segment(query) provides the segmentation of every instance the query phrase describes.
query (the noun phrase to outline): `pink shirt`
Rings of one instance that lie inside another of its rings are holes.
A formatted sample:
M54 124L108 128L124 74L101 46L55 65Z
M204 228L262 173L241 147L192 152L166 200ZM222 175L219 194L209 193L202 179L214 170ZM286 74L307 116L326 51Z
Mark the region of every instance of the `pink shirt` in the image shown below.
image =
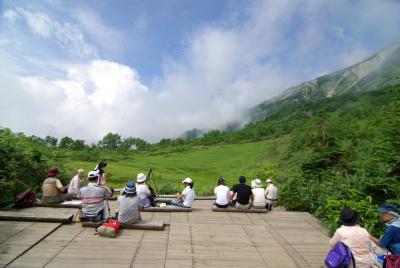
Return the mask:
M363 228L358 225L352 226L346 226L342 225L339 229L337 229L334 235L329 242L332 248L338 241L342 242L348 246L352 252L356 263L356 267L363 268L371 268L372 262L370 257L371 243L370 236L367 230Z

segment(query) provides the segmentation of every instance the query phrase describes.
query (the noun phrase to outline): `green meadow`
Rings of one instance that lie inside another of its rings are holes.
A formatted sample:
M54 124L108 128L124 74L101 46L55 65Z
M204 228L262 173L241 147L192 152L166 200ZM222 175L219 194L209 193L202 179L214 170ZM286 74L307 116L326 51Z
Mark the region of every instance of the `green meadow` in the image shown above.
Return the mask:
M254 170L258 169L267 162L272 163L276 163L286 147L286 139L281 138L258 142L224 145L219 145L210 147L202 146L196 147L189 151L166 153L159 155L151 155L143 153L135 153L127 159L112 161L118 157L112 157L103 152L102 159L110 159L106 169L108 178L107 180L109 185L115 188L122 188L128 180L135 180L138 173L142 172L146 174L151 167L154 175L150 182L153 186L156 185L160 193L167 194L172 194L181 190L181 182L185 177L189 177L193 179L195 184L194 187L198 195L209 195L213 193L217 178L222 177L226 179L229 187L237 182L240 175L244 175L248 178L248 182L254 178ZM66 167L71 170L76 170L82 167L86 171L93 169L96 164L95 162L78 161L74 161L65 157L63 161Z

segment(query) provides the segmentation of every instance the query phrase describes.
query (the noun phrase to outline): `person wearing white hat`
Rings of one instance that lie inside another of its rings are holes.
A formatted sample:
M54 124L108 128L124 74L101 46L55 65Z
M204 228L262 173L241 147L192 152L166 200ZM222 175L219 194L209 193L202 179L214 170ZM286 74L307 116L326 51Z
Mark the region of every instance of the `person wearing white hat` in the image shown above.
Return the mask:
M80 217L82 221L91 221L95 222L104 220L106 215L105 211L107 206L104 200L112 195L111 189L106 186L102 186L98 185L99 172L95 171L90 171L88 174L88 178L89 182L87 186L80 189L78 196L82 201L82 205Z
M263 188L262 187L262 183L260 179L255 179L254 182L254 186L252 190L253 198L252 207L255 208L259 209L263 209L266 207L266 203L265 192Z
M276 186L274 185L273 184L271 179L267 179L266 182L268 186L267 187L265 191L266 203L266 209L270 211L271 211L274 204L278 199L278 190Z
M195 193L193 189L193 183L192 179L188 178L185 178L182 182L185 186L185 188L182 193L178 193L177 198L176 200L172 200L171 203L173 205L183 207L191 208L194 202L195 197Z
M143 173L139 173L137 176L136 183L136 190L139 202L140 202L143 207L147 207L151 206L151 202L149 198L152 197L152 194L149 188L146 183L147 178Z

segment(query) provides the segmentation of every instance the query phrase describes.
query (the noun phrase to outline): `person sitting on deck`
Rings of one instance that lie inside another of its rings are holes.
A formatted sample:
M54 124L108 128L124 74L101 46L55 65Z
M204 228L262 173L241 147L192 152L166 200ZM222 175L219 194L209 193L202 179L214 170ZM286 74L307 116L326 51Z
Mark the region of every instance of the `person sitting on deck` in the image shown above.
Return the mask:
M274 185L273 184L271 179L267 179L266 182L268 185L265 191L266 203L266 209L270 211L271 211L274 204L278 199L278 190L276 186Z
M397 206L392 204L384 204L378 209L379 213L380 211L381 219L385 222L387 226L382 237L379 239L371 235L371 239L378 247L385 248L390 252L395 255L400 255L400 215ZM377 254L380 255L382 254Z
M84 171L83 169L79 169L77 172L77 173L71 180L68 187L68 193L70 194L74 194L72 195L77 196L79 192L81 183L82 179L83 181L84 175Z
M78 197L82 200L82 205L80 217L82 221L91 221L95 222L105 220L105 209L106 205L105 204L104 199L112 195L112 191L106 186L100 186L97 184L99 175L98 171L91 171L88 175L89 182L87 186L80 189Z
M107 165L108 164L104 161L100 161L96 166L94 170L95 171L97 171L99 175L98 178L97 184L101 186L107 185L106 184L106 173L105 168Z
M118 197L118 221L122 223L128 223L130 224L135 223L142 219L139 210L139 202L136 187L134 182L129 181L123 190L122 195Z
M215 187L214 193L216 198L215 205L219 208L227 208L229 205L230 191L228 187L226 186L225 185L225 181L223 178L219 178L218 181L218 185L219 186Z
M340 216L342 225L334 234L329 243L332 248L337 244L335 243L341 242L348 246L352 253L354 257L355 263L357 268L371 268L373 264L373 260L370 254L371 244L371 240L368 231L364 228L360 227L358 223L359 218L357 213L350 208L344 208L341 212Z
M154 204L154 198L149 188L146 183L147 178L143 173L139 173L137 176L136 185L136 190L138 198L138 200L141 204L144 207L148 207L152 205L153 202Z
M177 199L176 200L172 200L171 203L173 205L187 208L191 208L194 202L195 197L195 193L193 189L193 181L189 178L185 178L182 182L185 186L185 188L182 193L178 193L177 195Z
M252 194L251 187L245 184L246 183L246 179L244 176L240 176L239 179L240 184L236 184L233 188L233 191L231 197L231 199L233 199L236 193L236 201L235 208L242 209L249 209L251 205L251 200L253 200L253 196Z
M53 167L48 170L48 178L47 178L43 181L42 188L42 195L41 202L46 203L52 204L56 204L64 202L65 200L69 200L72 199L73 195L71 194L64 194L66 187L63 187L63 186L58 177L60 172L58 168L57 167Z
M252 207L258 209L265 209L266 205L265 191L264 190L262 187L262 183L260 179L255 179L254 182L254 187L252 190L253 200Z

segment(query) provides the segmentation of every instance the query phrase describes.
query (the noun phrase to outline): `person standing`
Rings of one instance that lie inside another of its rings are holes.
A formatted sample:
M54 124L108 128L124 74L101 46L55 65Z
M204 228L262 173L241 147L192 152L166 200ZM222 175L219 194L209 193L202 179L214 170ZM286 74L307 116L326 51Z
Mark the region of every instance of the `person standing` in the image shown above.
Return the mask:
M98 185L103 186L107 185L106 184L106 173L105 168L107 165L108 164L104 161L100 161L96 166L94 170L95 171L97 171L99 175L98 178Z
M252 207L258 209L265 209L266 205L265 191L264 190L262 187L262 183L260 179L255 179L254 182L254 186L252 190L253 200Z
M118 197L118 221L122 223L128 223L130 224L135 223L142 219L139 210L139 201L137 195L136 187L134 182L129 181L125 187L123 192L121 196Z
M102 186L98 185L98 181L99 173L96 171L90 171L88 174L88 178L89 182L87 186L80 189L78 196L82 201L82 205L80 217L82 221L91 221L96 222L104 220L106 213L105 214L106 205L104 200L108 197L112 195L112 191L106 186Z
M251 205L251 200L253 200L253 196L252 194L251 187L246 184L246 179L244 176L240 176L239 179L240 184L236 184L233 188L233 191L231 197L231 199L233 199L236 193L236 201L235 208L242 209L249 209Z
M370 254L371 248L371 241L370 236L367 230L359 226L358 221L359 220L358 213L354 211L350 208L344 208L341 212L340 216L342 225L341 227L337 229L333 236L330 240L329 243L332 248L339 242L343 243L349 248L352 253L354 257L355 263L357 268L369 268L373 267L373 261Z
M266 182L268 186L267 187L265 191L266 203L266 209L270 211L271 211L273 206L278 199L278 191L277 187L273 184L271 179L267 179Z
M75 196L77 196L79 192L82 180L83 180L84 176L84 171L83 169L79 169L77 172L77 173L71 180L68 187L68 194L72 194Z
M60 173L58 168L57 167L53 167L48 170L48 178L47 178L43 181L42 188L42 195L41 202L51 204L56 204L61 203L72 198L73 194L64 194L64 193L66 189L62 184L58 178Z
M216 198L215 205L219 208L227 208L229 204L230 192L229 188L226 186L225 185L225 181L223 178L219 178L217 182L218 182L218 186L216 188L215 186L214 193Z
M190 178L186 178L181 182L183 183L185 187L182 193L178 193L177 198L176 200L172 200L171 203L173 205L187 208L191 208L194 202L195 198L195 193L193 187L193 182Z

